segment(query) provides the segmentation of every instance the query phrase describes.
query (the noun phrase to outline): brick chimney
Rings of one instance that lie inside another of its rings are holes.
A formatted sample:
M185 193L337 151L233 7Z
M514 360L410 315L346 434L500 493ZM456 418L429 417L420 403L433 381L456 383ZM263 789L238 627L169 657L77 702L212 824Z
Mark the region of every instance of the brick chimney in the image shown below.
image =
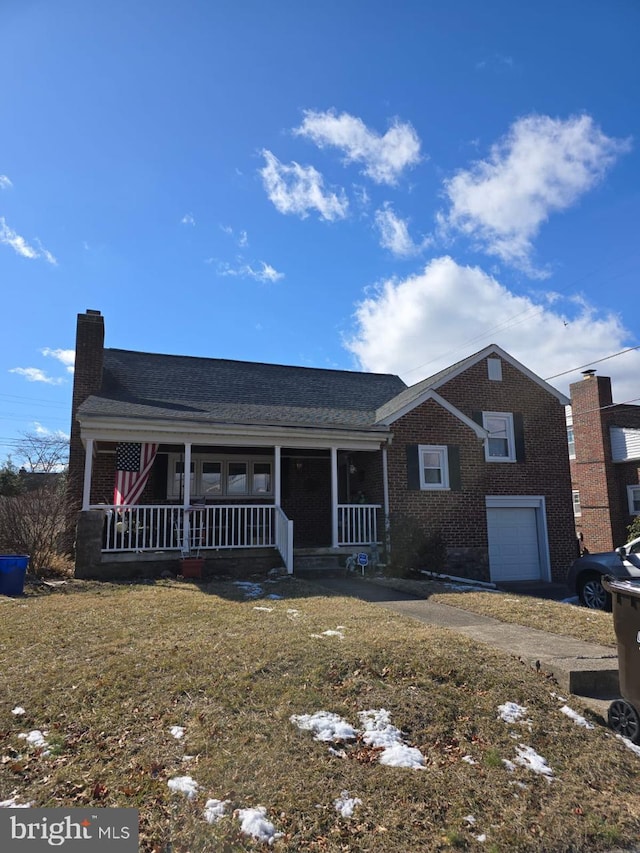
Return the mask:
M68 478L67 485L67 498L70 515L70 524L75 528L76 515L81 506L83 486L85 453L80 436L80 427L77 421L77 410L86 399L101 388L103 367L104 321L100 311L88 309L85 314L78 314L77 321L74 380L72 403Z
M611 381L609 377L595 375L595 370L586 370L582 380L570 386L570 390L575 446L575 459L571 459L572 488L580 493L581 517L576 519L578 530L582 533L584 544L590 552L610 551L618 544L619 532L612 529L612 518L617 512L619 503L611 454L609 423L612 412L612 396Z

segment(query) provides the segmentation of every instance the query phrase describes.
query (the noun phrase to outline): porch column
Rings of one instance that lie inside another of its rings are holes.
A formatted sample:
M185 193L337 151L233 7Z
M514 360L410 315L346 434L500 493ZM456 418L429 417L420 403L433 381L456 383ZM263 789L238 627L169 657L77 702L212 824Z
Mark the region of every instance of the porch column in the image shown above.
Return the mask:
M337 447L331 447L331 497L332 519L332 548L338 548L338 478L337 451Z
M190 473L191 467L191 443L185 443L184 463L183 476L183 537L181 545L183 553L190 550L190 513L186 511L190 504L191 500L191 493L190 495L191 483Z
M387 443L382 445L382 462L383 484L383 502L384 524L384 544L388 551L389 548L389 514L390 510L389 505L389 491L388 468Z
M281 506L281 446L274 446L274 501L276 508Z
M94 439L87 439L85 450L85 455L84 476L83 487L82 510L85 511L89 509L90 503L90 495L92 475L92 467L94 447Z

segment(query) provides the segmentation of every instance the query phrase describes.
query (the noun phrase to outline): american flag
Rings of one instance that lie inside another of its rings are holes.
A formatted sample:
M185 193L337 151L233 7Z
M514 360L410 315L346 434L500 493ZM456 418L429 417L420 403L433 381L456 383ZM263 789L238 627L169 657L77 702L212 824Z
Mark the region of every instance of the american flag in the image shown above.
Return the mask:
M138 502L146 484L158 449L158 444L146 443L118 443L116 450L116 468L113 503L117 506L134 504Z

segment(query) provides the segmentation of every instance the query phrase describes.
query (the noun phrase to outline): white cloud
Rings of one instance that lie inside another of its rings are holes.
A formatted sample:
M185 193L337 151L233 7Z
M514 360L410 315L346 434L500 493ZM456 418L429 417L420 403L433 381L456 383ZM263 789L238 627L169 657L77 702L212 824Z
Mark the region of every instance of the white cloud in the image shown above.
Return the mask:
M420 160L420 140L411 123L403 123L396 119L383 136L369 129L360 118L344 113L337 115L335 110L320 112L309 110L304 112L304 119L300 127L293 130L294 134L310 139L319 147L331 146L339 148L345 155L345 163L357 162L364 164L363 173L377 183L395 185L403 170L417 164Z
M348 211L348 201L342 188L337 192L325 191L323 176L312 166L302 166L294 161L289 165L282 164L268 149L262 151L266 164L260 172L267 195L278 211L284 214L293 214L305 219L311 210L316 210L322 219L329 221L345 218Z
M195 226L196 222L194 216L190 213L186 213L179 222L184 225Z
M219 276L228 276L244 278L250 278L262 282L269 282L274 283L284 278L284 273L278 272L274 267L263 261L259 261L260 268L256 269L250 264L241 262L238 266L234 267L227 263L220 263L217 271Z
M236 237L236 235L233 228L230 226L220 225L220 229L228 236L234 238L239 248L244 248L248 247L249 243L248 236L246 230L241 230Z
M354 334L344 343L365 370L397 373L410 385L495 342L542 378L575 368L624 348L630 335L616 315L602 315L582 300L567 301L567 316L560 312L559 300L535 299L513 293L478 267L461 266L449 257L440 257L427 264L422 272L402 280L386 280L356 306ZM640 372L640 352L636 351L606 362L606 374L612 377L615 400L622 402L638 396L637 376ZM579 370L550 382L553 386L567 394L569 384L582 378Z
M460 171L444 184L451 206L449 212L438 217L442 227L459 231L475 240L484 251L535 276L541 276L531 265L532 241L552 212L566 210L586 192L600 181L619 155L630 149L629 141L607 137L587 114L562 121L545 116L532 115L520 119L513 124L507 135L492 147L488 158L474 163L470 169Z
M8 226L4 217L0 217L0 243L10 246L18 254L25 258L32 259L43 258L53 265L57 265L57 259L37 241L38 245L37 249L27 243L24 237L20 235Z
M45 372L38 368L31 367L25 368L18 367L9 370L9 372L21 375L31 382L40 382L53 385L58 385L64 383L64 379L47 375Z
M415 243L409 233L407 222L396 215L388 201L375 214L375 222L380 234L380 242L382 247L387 249L399 257L410 257L418 255L432 242L430 238L425 236L420 243Z
M0 174L0 190L12 188L13 185L10 179L6 175Z
M74 373L75 355L75 349L63 349L59 348L55 349L47 348L42 348L41 353L45 356L55 358L63 364L69 373Z

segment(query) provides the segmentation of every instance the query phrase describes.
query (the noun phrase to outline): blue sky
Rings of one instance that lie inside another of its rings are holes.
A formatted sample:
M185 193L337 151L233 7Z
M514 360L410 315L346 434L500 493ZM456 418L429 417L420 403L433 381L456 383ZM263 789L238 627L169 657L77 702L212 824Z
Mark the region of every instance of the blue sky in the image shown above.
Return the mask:
M637 54L640 8L635 0L538 2L455 0L309 0L140 0L3 0L0 6L0 287L4 319L0 357L0 460L5 458L22 432L68 432L76 315L90 307L104 313L109 347L399 374L410 384L494 342L539 374L565 392L583 365L639 345L637 280L640 209L640 61ZM612 376L616 402L640 398L640 349L598 363L598 372Z

